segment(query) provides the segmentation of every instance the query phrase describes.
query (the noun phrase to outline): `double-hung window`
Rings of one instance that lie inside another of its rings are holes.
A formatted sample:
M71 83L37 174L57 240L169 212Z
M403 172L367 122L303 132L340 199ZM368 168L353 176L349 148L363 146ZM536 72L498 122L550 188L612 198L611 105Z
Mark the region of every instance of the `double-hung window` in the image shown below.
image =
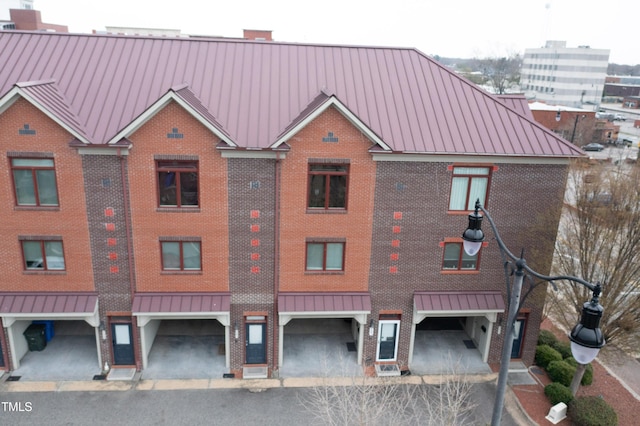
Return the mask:
M21 240L24 263L24 270L56 271L65 270L65 262L62 241L38 240Z
M306 247L306 271L323 271L327 272L344 270L344 256L345 242L307 242Z
M449 209L453 211L458 210L466 211L474 209L476 200L479 199L483 206L486 205L487 195L489 186L491 167L462 167L454 166L453 169Z
M201 263L202 259L201 254L201 241L173 241L161 240L161 248L162 270L167 271L202 271Z
M448 242L444 244L444 255L442 267L443 270L474 271L478 269L479 265L478 259L479 253L473 256L468 255L463 248L463 242Z
M198 207L199 191L198 166L198 161L170 161L157 161L157 168L159 199L159 207Z
M308 203L307 205L309 209L322 209L326 210L333 209L338 209L345 210L347 206L348 178L349 164L310 164L308 174Z
M59 206L55 174L54 161L52 158L21 158L15 157L10 159L12 171L16 203L19 206Z

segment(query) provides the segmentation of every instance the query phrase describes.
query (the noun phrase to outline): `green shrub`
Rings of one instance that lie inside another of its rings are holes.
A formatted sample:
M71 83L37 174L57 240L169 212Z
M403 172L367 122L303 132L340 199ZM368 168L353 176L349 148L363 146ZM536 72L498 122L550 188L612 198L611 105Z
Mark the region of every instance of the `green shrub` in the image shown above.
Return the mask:
M560 353L551 347L547 345L541 345L536 347L535 361L536 365L546 369L549 363L553 361L558 361L563 359Z
M540 330L540 331L537 344L540 345L547 345L552 347L556 343L557 339L553 333L551 331L547 330Z
M587 396L574 399L568 406L568 415L576 426L617 426L618 422L617 415L614 409L605 401L602 398L594 396Z
M563 359L567 358L572 357L571 346L570 348L570 343L568 342L557 341L554 345L550 345L561 354Z
M588 364L586 368L583 376L580 384L584 386L591 385L593 381L593 368L591 364ZM578 364L578 363L573 357L569 357L564 360L564 361L573 366L577 368Z
M546 369L550 379L554 382L558 382L568 387L570 386L572 380L577 368L562 360L560 361L553 361L549 363Z
M544 392L553 406L561 402L563 402L568 405L573 399L573 395L571 391L568 387L556 382L552 382L544 388Z

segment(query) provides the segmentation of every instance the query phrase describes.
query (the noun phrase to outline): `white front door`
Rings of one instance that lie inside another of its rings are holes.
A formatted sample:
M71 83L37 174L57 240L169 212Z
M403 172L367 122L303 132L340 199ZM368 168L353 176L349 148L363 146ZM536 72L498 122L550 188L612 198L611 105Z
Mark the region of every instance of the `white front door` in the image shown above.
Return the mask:
M378 330L378 340L376 360L379 361L395 361L397 357L398 337L400 322L399 320L380 320Z

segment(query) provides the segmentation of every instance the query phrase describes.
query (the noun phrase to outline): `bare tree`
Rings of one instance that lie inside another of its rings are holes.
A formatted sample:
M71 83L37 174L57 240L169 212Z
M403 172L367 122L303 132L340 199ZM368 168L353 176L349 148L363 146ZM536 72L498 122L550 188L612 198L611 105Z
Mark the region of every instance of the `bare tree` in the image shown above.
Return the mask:
M441 375L437 384L409 383L401 377L380 378L366 377L325 377L321 384L300 395L301 402L320 424L329 425L465 425L474 407L469 401L471 386L464 373L460 374L459 363L450 363L450 374Z
M520 80L520 72L522 60L519 54L514 54L504 57L491 57L477 60L477 67L485 78L485 83L493 88L494 93L499 94L504 94L510 88L518 84Z
M561 219L556 242L555 273L579 276L591 282L600 282L604 288L599 302L605 308L601 323L601 328L608 344L616 346L626 351L637 351L640 332L640 184L640 167L625 164L615 165L594 165L583 161L575 164L570 171L567 188L566 207ZM590 292L583 286L566 282L557 286L559 290L550 293L547 303L548 313L568 330L579 320L583 303L591 298Z

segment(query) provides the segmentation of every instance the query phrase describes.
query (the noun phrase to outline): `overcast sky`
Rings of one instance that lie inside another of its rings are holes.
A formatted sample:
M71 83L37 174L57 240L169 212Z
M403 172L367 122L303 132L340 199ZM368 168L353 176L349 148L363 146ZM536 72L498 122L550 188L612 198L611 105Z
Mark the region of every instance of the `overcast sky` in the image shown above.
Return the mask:
M545 40L566 40L568 48L583 45L610 50L610 63L640 64L640 46L637 25L640 9L640 0L319 0L313 1L296 0L35 0L35 9L42 11L43 22L68 25L70 32L104 31L106 26L180 29L183 34L214 35L241 38L243 29L271 29L276 41L414 47L427 54L463 58L494 56L524 52L525 47L543 47Z

